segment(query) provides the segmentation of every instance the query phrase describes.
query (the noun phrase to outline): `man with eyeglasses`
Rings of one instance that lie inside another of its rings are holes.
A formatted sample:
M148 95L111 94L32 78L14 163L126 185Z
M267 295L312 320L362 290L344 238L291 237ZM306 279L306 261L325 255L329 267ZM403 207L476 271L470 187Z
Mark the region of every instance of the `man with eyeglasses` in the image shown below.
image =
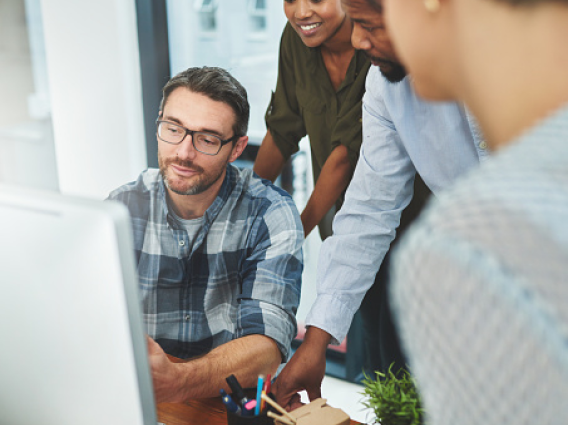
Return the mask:
M234 373L243 387L254 386L259 374L274 374L278 366L288 358L291 341L296 334L295 314L299 303L302 259L303 230L298 212L290 196L266 180L261 180L248 169L242 170L232 165L246 147L249 107L246 91L227 71L217 68L189 68L175 76L165 85L157 125L159 169L147 169L135 181L113 191L108 198L126 204L131 215L150 359L156 402L182 402L189 399L217 396L221 387L228 390L225 378ZM173 364L165 353L191 361Z

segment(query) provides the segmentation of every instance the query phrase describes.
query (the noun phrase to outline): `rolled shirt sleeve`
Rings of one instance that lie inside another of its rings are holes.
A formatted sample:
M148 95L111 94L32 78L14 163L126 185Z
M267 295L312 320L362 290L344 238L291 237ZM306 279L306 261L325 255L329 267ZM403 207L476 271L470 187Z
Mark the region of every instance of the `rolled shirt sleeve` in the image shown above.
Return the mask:
M283 361L289 359L291 342L297 333L296 314L300 299L301 279L303 268L302 256L303 232L299 215L291 198L286 196L272 202L264 214L259 215L253 226L251 249L243 264L242 273L242 288L237 315L237 337L254 334L263 334L273 339L277 344L281 352Z

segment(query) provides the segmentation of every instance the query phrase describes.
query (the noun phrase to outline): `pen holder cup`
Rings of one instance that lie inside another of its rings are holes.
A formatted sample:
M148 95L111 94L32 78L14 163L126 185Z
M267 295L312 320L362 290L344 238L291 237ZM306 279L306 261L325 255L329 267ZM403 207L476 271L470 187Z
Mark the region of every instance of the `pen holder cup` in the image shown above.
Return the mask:
M228 425L274 425L274 420L267 416L267 411L257 416L245 416L237 415L231 412L227 412Z
M227 412L228 425L274 425L274 419L267 416L267 412L270 411L274 412L275 410L266 402L265 408L262 414L255 416L243 416L239 414L235 414L228 411ZM272 393L268 393L270 398L275 401L275 397Z

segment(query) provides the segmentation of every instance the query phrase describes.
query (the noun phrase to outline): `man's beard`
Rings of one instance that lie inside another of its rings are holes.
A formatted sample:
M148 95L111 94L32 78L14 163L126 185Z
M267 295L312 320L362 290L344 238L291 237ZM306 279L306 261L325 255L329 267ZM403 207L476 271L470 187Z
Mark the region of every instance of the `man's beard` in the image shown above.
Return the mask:
M220 179L226 167L221 167L218 171L214 169L213 173L205 173L203 168L199 167L190 161L184 161L177 158L163 159L158 152L158 159L160 172L167 188L173 192L180 195L194 195L202 193L208 189ZM188 187L188 183L181 178L177 182L168 178L167 171L171 164L177 165L194 170L199 174L193 177L194 182Z
M381 73L388 81L392 83L396 83L401 81L407 76L407 72L403 65L397 62L392 61L380 58L367 55L374 65L378 66Z

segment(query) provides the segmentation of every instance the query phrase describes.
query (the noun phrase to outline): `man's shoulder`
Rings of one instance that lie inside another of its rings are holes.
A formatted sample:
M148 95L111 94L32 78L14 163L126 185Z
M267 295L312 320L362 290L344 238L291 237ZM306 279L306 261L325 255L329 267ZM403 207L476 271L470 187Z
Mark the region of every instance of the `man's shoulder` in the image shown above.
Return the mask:
M237 183L233 194L234 202L231 206L234 213L241 214L244 212L250 217L254 215L256 219L263 218L284 216L288 218L278 221L286 222L290 226L301 226L300 216L294 201L292 197L285 191L268 180L260 178L251 168L235 168L237 174L236 179Z
M378 115L382 115L393 121L393 123L405 126L418 124L422 125L432 120L443 123L460 121L464 119L459 103L452 101L430 101L420 98L416 93L413 87L411 77L407 75L402 81L395 83L390 82L382 75L378 67L373 66L369 72L367 77L364 103Z
M121 196L121 194L128 193L141 193L139 194L148 193L157 190L160 179L160 174L158 169L149 168L141 173L136 180L127 183L115 189L110 193L109 198L114 199Z
M416 94L412 87L409 76L407 76L397 83L393 83L387 80L382 74L378 66L371 66L367 74L366 81L366 90L377 96L389 97L396 96L403 96L413 98L417 98Z
M293 203L292 197L285 191L268 180L261 178L249 168L239 168L235 167L238 174L237 178L243 189L243 191L249 198L257 200L261 202L264 201L272 203Z

